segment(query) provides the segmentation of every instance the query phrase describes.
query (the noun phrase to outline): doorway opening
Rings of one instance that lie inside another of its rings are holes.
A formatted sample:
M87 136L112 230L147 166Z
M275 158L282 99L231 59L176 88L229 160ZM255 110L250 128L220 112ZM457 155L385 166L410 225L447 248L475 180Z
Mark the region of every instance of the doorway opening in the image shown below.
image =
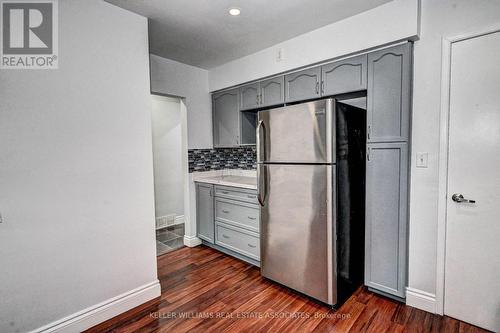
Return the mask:
M155 201L155 226L157 255L161 255L184 246L183 242L185 231L185 222L186 218L184 193L186 176L188 171L187 160L187 141L185 107L181 98L158 95L151 95L152 101L152 135Z

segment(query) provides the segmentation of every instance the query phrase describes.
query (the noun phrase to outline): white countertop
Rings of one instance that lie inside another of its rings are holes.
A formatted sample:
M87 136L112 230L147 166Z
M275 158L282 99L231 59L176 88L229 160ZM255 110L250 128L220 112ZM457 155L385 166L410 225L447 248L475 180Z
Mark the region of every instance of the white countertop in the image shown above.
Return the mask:
M193 181L198 182L220 185L236 187L250 189L257 189L257 179L255 171L239 170L218 170L220 171L197 172L193 173Z

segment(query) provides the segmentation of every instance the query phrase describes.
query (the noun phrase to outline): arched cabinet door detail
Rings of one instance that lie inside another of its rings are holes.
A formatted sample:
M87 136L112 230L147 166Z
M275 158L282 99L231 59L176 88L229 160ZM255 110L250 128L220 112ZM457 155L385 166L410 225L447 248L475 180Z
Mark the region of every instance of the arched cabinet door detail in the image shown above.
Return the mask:
M408 142L411 99L411 44L407 43L368 54L368 80L367 103L367 132L368 142Z
M264 107L282 104L284 103L284 76L280 76L268 79L267 79L260 82L260 106Z
M260 86L259 82L255 82L257 83L248 84L244 86L240 87L240 110L246 110L253 109L259 107L260 103Z
M285 78L285 102L290 102L306 100L316 98L321 96L320 88L321 74L321 67L315 67L304 70L286 75Z
M322 66L322 79L321 90L323 96L328 96L357 91L366 90L367 84L367 55L363 55L347 59L327 64Z
M239 145L239 121L240 117L239 106L239 96L238 89L233 89L221 92L220 92L213 95L213 131L214 147L234 147Z

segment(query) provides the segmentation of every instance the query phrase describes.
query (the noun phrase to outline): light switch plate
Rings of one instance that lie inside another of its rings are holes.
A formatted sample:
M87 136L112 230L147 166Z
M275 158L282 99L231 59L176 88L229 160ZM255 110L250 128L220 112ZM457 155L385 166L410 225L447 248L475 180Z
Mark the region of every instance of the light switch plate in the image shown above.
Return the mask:
M279 48L276 55L276 61L278 62L283 61L285 57L284 53L284 49L283 48Z
M426 152L420 152L416 154L416 167L419 168L428 168L428 153Z

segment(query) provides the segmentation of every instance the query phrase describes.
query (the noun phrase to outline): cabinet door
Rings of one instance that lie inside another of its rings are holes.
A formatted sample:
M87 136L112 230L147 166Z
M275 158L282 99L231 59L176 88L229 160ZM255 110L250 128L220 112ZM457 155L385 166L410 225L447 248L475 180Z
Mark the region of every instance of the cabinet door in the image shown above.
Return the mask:
M366 222L365 245L365 284L369 287L400 297L405 297L406 272L407 224L408 156L406 143L380 143L376 144L368 144L367 149L366 180Z
M259 107L259 100L260 86L258 82L243 86L239 88L240 94L240 110L244 110L253 109Z
M368 80L367 103L367 126L368 142L388 142L407 141L409 133L410 103L411 65L411 44L407 43L375 52L368 55Z
M213 125L214 147L233 147L239 145L239 120L238 89L233 89L218 93L213 95Z
M321 89L323 97L324 96L334 95L344 93L365 90L367 86L367 54L327 64L322 66L322 84Z
M197 230L197 234L199 238L211 243L214 243L214 224L215 226L214 217L214 208L213 189L213 185L197 183L196 186L196 212Z
M305 100L320 97L321 67L316 67L289 74L285 76L285 102L291 102Z
M274 105L283 104L284 102L284 76L276 77L264 80L260 82L260 101L261 107L265 107Z

